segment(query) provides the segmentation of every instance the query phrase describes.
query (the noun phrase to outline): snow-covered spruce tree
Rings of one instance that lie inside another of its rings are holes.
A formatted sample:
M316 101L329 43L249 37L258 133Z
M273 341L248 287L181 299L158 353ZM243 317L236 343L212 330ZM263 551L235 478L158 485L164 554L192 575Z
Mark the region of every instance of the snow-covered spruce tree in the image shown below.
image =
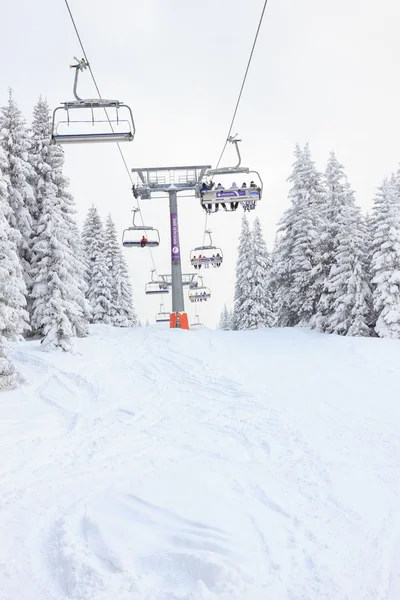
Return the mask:
M291 205L284 214L279 224L278 234L273 255L272 284L275 294L275 307L278 325L282 326L307 325L314 313L322 291L320 243L320 238L325 226L321 212L324 191L321 181L321 175L317 172L307 144L302 151L298 145L295 150L296 159L289 181L293 184L289 194Z
M264 239L260 219L257 217L254 222L252 234L252 246L253 258L251 288L251 304L248 317L249 323L248 329L256 329L266 327L271 327L274 323L274 318L272 302L272 293L270 284L271 270L271 260Z
M110 304L110 318L113 325L121 327L132 327L137 325L137 317L133 306L132 287L130 283L127 265L119 244L115 227L110 214L106 221L104 254L106 264L109 274L111 274L112 294L112 300Z
M373 229L371 270L373 287L373 302L377 317L375 330L380 337L400 338L400 172L395 179L394 175L390 180L385 180L379 189L375 199L375 203L372 211Z
M102 223L96 207L93 205L89 209L83 226L82 237L83 249L85 258L86 268L85 279L88 285L87 296L88 298L90 293L93 267L94 263L99 252L103 252L104 240Z
M326 297L328 301L324 317L324 331L351 336L369 336L371 332L370 326L372 315L372 299L367 266L366 241L366 224L360 208L356 206L354 200L344 206L337 217L338 228L337 232L338 244L334 261L326 281ZM351 189L348 193L352 195Z
M91 306L93 323L111 323L110 315L112 303L112 282L108 272L104 253L105 251L105 236L102 222L96 207L92 206L89 210L86 219L84 223L82 237L87 270L86 273L86 281L88 286L87 293L87 298Z
M233 321L232 328L236 330L248 329L249 323L249 313L251 306L250 296L252 281L252 264L253 260L252 243L252 238L248 221L245 213L242 219L241 233L239 239L238 256L236 266L236 278L234 300Z
M224 304L224 308L222 312L221 313L219 322L218 327L218 329L223 330L230 330L231 328L230 317L226 304Z
M85 284L84 279L84 266L79 244L79 232L73 216L75 211L72 197L67 191L68 181L63 174L64 154L60 146L50 144L50 118L48 104L40 99L34 111L33 134L34 142L32 160L35 171L34 185L37 199L37 218L34 227L35 232L32 248L32 293L32 326L35 332L43 336L42 345L47 350L60 348L66 351L71 349L72 338L77 335L82 336L87 334L88 307L84 297Z
M32 216L36 211L36 202L34 192L31 185L34 175L29 155L30 143L29 135L25 120L14 99L10 89L8 102L6 106L0 108L0 144L5 152L7 161L8 189L8 195L11 211L7 217L11 226L18 234L16 240L18 252L22 265L24 278L29 288L30 252L32 229Z
M11 210L8 197L8 176L4 174L8 172L8 165L6 155L0 145L0 390L15 385L17 378L15 367L9 357L9 348L7 339L15 339L28 328L28 315L25 310L26 298L25 300L26 289L15 241L18 236L9 224Z
M83 242L86 259L87 269L87 279L88 285L87 298L91 306L93 323L102 323L111 324L112 320L111 316L113 312L113 286L112 277L107 265L105 255L105 235L103 225L96 209L93 205L89 210L83 229Z
M357 335L366 335L369 330L364 319L371 320L370 311L360 298L365 293L365 302L370 305L368 279L366 268L366 229L365 222L355 204L354 193L350 187L343 167L336 158L335 153L331 152L328 161L324 179L325 183L325 192L321 206L324 223L324 229L320 237L321 276L323 281L323 289L316 311L311 320L310 324L317 329L330 332L334 331L347 335L350 327L349 322L351 313L356 320L362 319L363 326L355 326L355 330L360 331ZM347 252L354 252L353 257L347 257ZM360 296L352 298L352 293ZM349 240L348 235L352 235L353 239ZM346 298L340 299L342 293ZM350 287L346 289L346 282ZM357 318L353 312L357 311ZM347 276L349 281L344 281Z

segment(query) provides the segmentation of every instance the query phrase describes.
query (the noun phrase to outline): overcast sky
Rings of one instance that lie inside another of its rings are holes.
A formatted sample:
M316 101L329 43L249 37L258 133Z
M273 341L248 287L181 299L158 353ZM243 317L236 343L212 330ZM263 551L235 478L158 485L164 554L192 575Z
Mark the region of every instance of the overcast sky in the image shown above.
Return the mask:
M288 183L295 144L309 142L313 157L321 171L332 148L343 163L360 205L368 209L381 179L397 168L400 157L400 138L398 134L400 30L400 2L396 0L335 0L269 0L258 42L234 128L242 136L242 164L258 170L264 179L264 196L255 214L260 215L269 247L273 244L277 221L287 205ZM224 143L264 0L140 0L69 0L102 96L121 99L132 107L138 132L133 143L121 145L129 166L215 164ZM29 121L38 95L45 95L52 107L72 98L73 73L67 67L81 52L63 0L0 0L2 18L0 102L6 104L8 86L13 88L16 99ZM67 146L65 172L70 178L80 224L93 202L104 218L110 211L120 232L129 225L133 203L129 180L115 145ZM219 213L209 219L215 243L224 250L225 264L219 269L210 269L205 280L212 290L212 299L199 307L202 321L214 327L224 304L232 305L237 242L242 210L232 213ZM160 299L144 295L144 286L150 275L151 262L148 249L125 250L135 291L135 302L140 318L153 321ZM197 199L183 198L179 203L183 271L190 271L189 250L203 242L204 215ZM163 244L153 252L158 272L170 272L168 201L142 201L144 222L159 228ZM82 96L95 96L89 73L82 74ZM228 148L221 164L236 164L233 150ZM194 311L186 299L187 310L193 317Z

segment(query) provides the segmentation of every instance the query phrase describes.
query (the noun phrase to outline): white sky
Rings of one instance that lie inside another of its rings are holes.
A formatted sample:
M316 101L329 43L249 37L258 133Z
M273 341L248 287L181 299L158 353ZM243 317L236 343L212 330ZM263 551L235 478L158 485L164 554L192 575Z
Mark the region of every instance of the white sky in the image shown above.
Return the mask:
M253 61L233 132L242 135L242 164L258 170L264 179L264 197L256 212L260 216L270 248L273 242L277 222L286 205L294 144L309 142L314 159L321 170L332 148L344 165L360 205L369 208L376 188L384 176L396 169L400 154L400 138L398 133L400 30L400 3L396 0L335 0L269 0ZM100 0L69 1L103 97L121 99L132 107L138 132L134 142L121 145L129 166L215 164L224 143L264 0L204 0L200 3L193 0L115 0L111 3ZM73 73L67 67L81 52L63 0L18 1L0 0L3 25L0 40L2 87L0 91L1 105L7 101L7 87L13 87L15 98L29 120L39 94L46 96L53 107L72 98ZM110 211L120 232L129 224L133 205L128 177L115 145L67 146L65 172L70 178L81 224L90 205L95 202L104 218ZM222 246L226 263L219 269L210 269L205 280L212 290L212 300L200 306L201 321L214 327L224 303L232 304L236 248L242 210L232 213L219 213L209 219L215 244ZM135 292L135 302L140 319L153 321L160 299L143 295L152 268L148 249L126 251ZM183 271L190 271L189 249L202 243L204 215L196 198L180 200L180 231ZM161 229L162 245L153 251L158 272L170 272L168 201L142 202L144 221ZM95 96L89 74L82 75L82 95ZM221 164L235 162L233 150L229 148ZM194 310L186 300L187 311L193 316Z

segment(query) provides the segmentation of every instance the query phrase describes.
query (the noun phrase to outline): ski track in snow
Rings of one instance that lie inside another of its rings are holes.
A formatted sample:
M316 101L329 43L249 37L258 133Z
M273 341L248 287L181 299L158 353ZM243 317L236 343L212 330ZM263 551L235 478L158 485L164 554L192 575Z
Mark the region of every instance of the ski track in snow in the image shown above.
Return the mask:
M25 381L20 389L0 394L1 495L0 500L0 600L9 600L240 600L398 600L400 596L400 570L397 559L400 548L400 438L399 433L400 345L392 340L346 339L300 330L276 330L249 332L171 331L151 327L123 331L97 325L89 338L77 342L77 355L43 354L37 341L19 345L14 355Z

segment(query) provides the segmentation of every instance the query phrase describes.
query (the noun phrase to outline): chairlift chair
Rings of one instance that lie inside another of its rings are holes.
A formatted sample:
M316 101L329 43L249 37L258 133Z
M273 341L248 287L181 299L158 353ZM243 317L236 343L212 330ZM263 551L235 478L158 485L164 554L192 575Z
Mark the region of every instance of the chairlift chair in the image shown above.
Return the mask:
M163 304L160 304L160 312L156 314L156 319L155 317L156 323L165 322L170 322L170 313L165 311L164 306Z
M200 289L189 290L189 300L192 302L198 302L207 301L211 296L211 292L209 288L204 287L199 290Z
M204 285L203 280L201 276L199 276L197 282L196 288L189 289L189 300L192 302L196 302L207 301L211 296L211 292L208 287Z
M212 244L211 230L206 230L205 232L209 237L209 244L197 247L193 249L190 253L190 261L194 268L201 268L201 266L205 266L207 268L211 265L214 267L220 267L223 261L223 254L222 249Z
M75 58L77 63L69 66L75 69L75 75L73 91L76 100L64 102L53 111L51 143L60 144L105 142L114 142L133 141L135 133L135 127L131 107L117 100L109 100L101 98L89 99L83 99L78 96L77 89L79 73L90 66L84 58L80 59ZM70 111L79 109L82 115L86 115L86 119L71 119ZM59 118L59 111L65 111L65 118ZM106 118L99 118L99 112L104 113ZM108 110L113 112L109 115Z
M133 210L133 225L123 231L122 242L123 247L158 247L160 243L160 239L159 232L156 228L150 226L142 225L135 225L135 220L136 214L140 210L137 208ZM140 236L145 237L143 232L147 232L151 232L151 236L146 237L146 242L143 242ZM134 233L139 231L139 235Z
M155 279L154 276L155 271L153 268L151 271L151 281L145 285L145 294L149 295L156 294L169 294L169 288L167 283L161 279Z
M232 136L228 138L228 142L233 143L235 146L238 158L238 162L236 166L210 169L206 172L206 176L215 180L216 176L235 175L254 175L250 181L246 183L246 187L224 187L224 189L215 188L203 191L199 189L199 193L202 206L206 206L209 210L212 205L224 203L230 205L232 210L236 210L235 204L240 203L245 210L252 210L256 207L256 203L262 198L263 183L261 177L258 172L245 167L241 167L241 157L238 144L241 140L236 136ZM258 183L250 187L250 182L256 179Z
M190 327L193 328L199 327L203 327L203 325L200 321L199 315L196 312L195 317L196 321L190 324Z
M165 283L161 282L148 282L145 286L145 293L146 295L159 294L168 294L169 292L168 286Z

